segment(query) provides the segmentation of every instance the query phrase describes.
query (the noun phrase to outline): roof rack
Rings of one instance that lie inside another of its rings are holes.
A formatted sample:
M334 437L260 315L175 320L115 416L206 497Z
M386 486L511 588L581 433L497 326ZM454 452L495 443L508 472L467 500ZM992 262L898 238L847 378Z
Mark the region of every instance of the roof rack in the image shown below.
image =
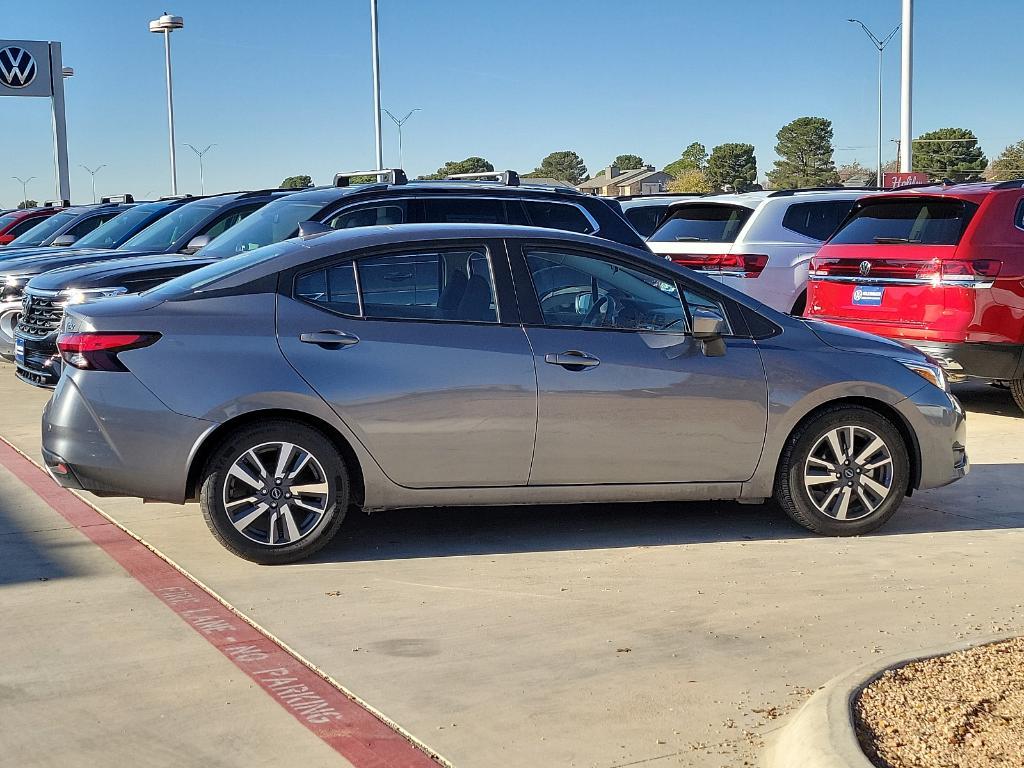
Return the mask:
M302 190L283 189L279 187L256 190L246 190L238 193L238 199L245 199L258 196L262 196L282 192L294 192Z
M334 178L334 187L348 187L350 184L350 179L354 177L365 176L374 176L381 182L393 185L399 185L406 184L408 179L403 169L377 169L375 170L368 170L337 173Z
M53 207L70 207L70 200L48 200L43 202L42 207L48 208Z
M498 184L508 186L520 186L520 176L516 171L510 170L498 171L472 173L454 174L446 176L444 180L478 180L483 181L489 179Z
M838 191L884 191L884 188L876 186L844 186L832 187L820 186L819 187L797 188L793 189L777 190L769 192L768 197L779 197L790 196L798 193L807 192Z
M182 194L180 195L176 195L162 196L158 198L158 201L181 200L192 199L194 196L191 194Z
M1017 179L1013 180L1010 180L997 183L992 189L1017 189L1024 188L1024 179Z
M108 204L117 201L124 203L134 203L135 200L132 194L119 195L105 196L100 199L101 204Z

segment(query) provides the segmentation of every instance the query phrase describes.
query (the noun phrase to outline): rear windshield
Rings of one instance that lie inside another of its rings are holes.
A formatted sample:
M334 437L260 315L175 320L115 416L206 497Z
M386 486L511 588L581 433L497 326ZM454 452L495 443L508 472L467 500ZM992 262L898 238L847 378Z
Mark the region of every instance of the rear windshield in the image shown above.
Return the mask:
M38 246L51 239L62 228L75 220L79 214L75 212L62 212L42 219L40 223L26 231L11 242L8 246Z
M640 235L646 238L654 232L663 214L668 207L668 202L645 206L633 206L624 210L623 215Z
M734 242L742 228L752 213L752 209L740 206L717 204L713 205L688 205L677 208L649 239L652 242L705 242L728 243Z
M830 242L836 244L894 244L957 245L976 208L975 204L960 200L923 198L911 200L878 200L864 203L832 238Z

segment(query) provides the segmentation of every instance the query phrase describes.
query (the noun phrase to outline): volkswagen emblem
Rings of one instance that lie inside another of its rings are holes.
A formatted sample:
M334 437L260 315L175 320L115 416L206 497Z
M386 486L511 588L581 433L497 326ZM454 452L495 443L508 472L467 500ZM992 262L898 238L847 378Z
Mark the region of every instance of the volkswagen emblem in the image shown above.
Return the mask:
M860 263L859 267L859 271L860 275L864 277L868 276L871 270L871 262L865 260Z
M9 88L16 89L24 88L33 82L37 73L36 62L29 51L17 46L8 46L0 49L0 84Z

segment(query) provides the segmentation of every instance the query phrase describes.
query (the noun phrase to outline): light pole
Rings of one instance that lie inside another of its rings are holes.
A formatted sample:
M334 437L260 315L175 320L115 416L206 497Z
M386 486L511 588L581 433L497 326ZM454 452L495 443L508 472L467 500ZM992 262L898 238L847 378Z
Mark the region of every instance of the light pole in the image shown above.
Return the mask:
M81 164L79 165L90 174L92 178L92 200L94 204L96 200L95 175L103 168L107 167L106 164L102 164L93 169Z
M22 184L23 188L23 203L25 208L28 208L27 184L31 181L37 177L30 177L27 179L21 179L20 177L12 176L12 178L18 181Z
M164 34L165 50L165 61L168 114L171 184L172 195L177 195L177 186L174 123L172 79L170 44L170 36L172 31L182 29L184 25L182 17L170 15L165 12L159 18L149 22L149 31L153 33L160 33Z
M884 39L877 38L862 21L855 19L847 19L848 22L858 24L863 30L878 50L878 115L877 138L877 161L876 186L881 187L882 183L883 100L883 52L885 47L893 38L901 25L897 25Z
M394 122L397 127L398 132L399 154L399 167L404 169L404 161L402 137L402 130L403 126L414 113L418 111L422 111L421 108L414 108L407 113L403 118L399 119L387 109L383 109L383 112Z
M205 187L203 163L203 156L211 149L217 146L216 142L207 146L203 150L199 150L193 145L186 143L185 146L189 147L197 156L199 161L201 188L201 194L205 195Z
M903 0L902 9L901 73L901 130L900 134L902 151L900 159L900 171L908 173L913 171L912 115L913 25L913 0Z
M376 163L375 169L381 169L383 165L382 132L381 125L380 83L378 37L378 25L377 0L370 0L371 27L372 68L373 74L374 108Z

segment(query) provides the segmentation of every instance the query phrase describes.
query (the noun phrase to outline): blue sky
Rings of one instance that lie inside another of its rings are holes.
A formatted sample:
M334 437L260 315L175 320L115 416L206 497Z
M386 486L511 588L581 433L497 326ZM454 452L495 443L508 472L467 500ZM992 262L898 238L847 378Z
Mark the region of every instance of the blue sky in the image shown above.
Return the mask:
M688 143L750 142L756 146L760 174L771 168L777 128L801 114L833 119L837 162L875 163L875 51L860 29L844 21L854 15L883 35L900 21L900 0L380 0L382 104L397 115L421 107L405 128L405 160L410 175L433 171L446 160L481 154L500 168L531 170L548 151L574 148L594 171L620 153L637 153L658 167L676 158ZM218 144L206 157L207 191L274 186L286 175L309 172L317 183L328 183L334 171L371 166L374 158L368 0L169 0L164 4L138 0L2 0L0 38L59 40L76 75L67 85L72 192L78 202L90 198L89 176L79 165L109 164L96 177L100 194L160 195L169 191L162 40L147 32L147 22L165 10L185 17L186 28L173 36L177 140L197 145ZM914 134L948 125L973 128L990 159L1024 135L1024 114L1018 53L1024 6L1019 0L916 0ZM0 98L0 207L18 202L22 188L10 176L37 176L28 191L37 200L54 196L48 99ZM885 138L899 134L899 38L886 50ZM190 151L179 145L179 190L199 192L198 163ZM398 163L395 127L385 120L385 165Z

